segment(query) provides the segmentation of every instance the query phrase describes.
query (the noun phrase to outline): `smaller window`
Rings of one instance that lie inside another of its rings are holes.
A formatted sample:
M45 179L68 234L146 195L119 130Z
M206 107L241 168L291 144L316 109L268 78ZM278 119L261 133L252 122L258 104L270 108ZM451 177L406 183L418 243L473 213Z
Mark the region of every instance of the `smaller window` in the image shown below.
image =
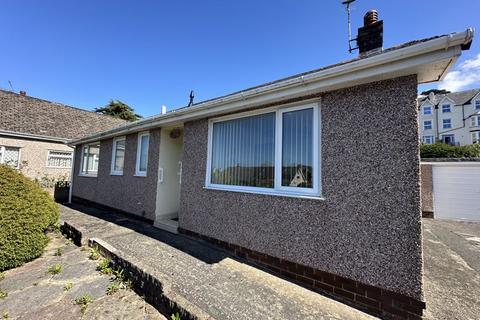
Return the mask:
M60 151L50 150L48 151L47 162L47 167L56 168L71 168L72 166L72 157L73 153L69 151Z
M452 128L451 119L443 119L442 121L443 125L443 129L448 129Z
M136 169L136 176L147 176L148 161L149 139L149 133L140 133L138 136L137 148Z
M423 129L426 130L431 130L432 128L432 121L430 120L425 120L423 123Z
M480 143L480 131L476 131L478 132L472 132L472 142L473 144L478 143Z
M82 153L82 161L80 175L87 176L97 176L99 160L100 147L100 143L95 143L83 146Z
M434 136L423 136L422 138L422 142L425 144L433 144L434 142Z
M432 113L432 107L430 106L424 106L423 109L423 115L431 115Z
M4 164L9 166L13 168L17 168L18 169L20 165L20 147L0 146L0 164Z
M480 115L478 116L473 116L471 119L471 126L474 127L480 126Z
M120 137L113 140L112 151L111 176L112 175L123 175L124 162L125 154L125 137Z
M445 104L443 105L442 106L442 113L449 113L451 112L451 108L450 104Z
M476 110L480 110L480 100L475 100L475 108Z

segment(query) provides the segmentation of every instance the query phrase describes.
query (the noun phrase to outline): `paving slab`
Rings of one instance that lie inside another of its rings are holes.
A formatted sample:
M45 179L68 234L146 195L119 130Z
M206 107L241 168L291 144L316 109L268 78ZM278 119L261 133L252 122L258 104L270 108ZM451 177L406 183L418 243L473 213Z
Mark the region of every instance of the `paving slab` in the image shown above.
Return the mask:
M0 281L0 288L8 293L7 297L0 300L0 317L5 317L8 313L8 319L63 319L144 319L167 320L159 312L146 302L132 290L120 290L112 295L107 295L106 290L112 282L111 276L103 275L96 270L98 262L89 259L89 249L75 246L60 235L52 234L50 242L42 256L20 267L5 272L4 279ZM81 297L86 294L90 295L93 300L87 307L86 311L83 315L80 306L74 303L75 299ZM61 271L57 274L52 275L47 269L55 264L61 265ZM65 290L65 285L69 284L73 285L69 290ZM61 255L56 254L60 248Z
M370 315L273 275L243 263L222 250L200 241L196 241L181 235L176 235L157 229L146 223L125 217L110 211L105 211L78 205L70 207L61 206L62 220L79 229L84 238L97 238L114 248L122 258L133 262L139 269L143 270L159 280L163 287L178 301L184 301L194 309L202 311L199 318L220 319L289 319L376 319Z

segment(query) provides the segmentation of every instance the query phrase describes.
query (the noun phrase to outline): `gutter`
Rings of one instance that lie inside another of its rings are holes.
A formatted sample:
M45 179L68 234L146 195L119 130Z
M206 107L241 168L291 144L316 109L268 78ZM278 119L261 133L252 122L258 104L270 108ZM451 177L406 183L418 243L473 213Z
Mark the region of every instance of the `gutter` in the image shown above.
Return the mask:
M26 133L22 133L5 130L0 130L0 135L15 137L32 139L48 141L64 143L66 144L71 140L69 139L68 139L57 137L38 135Z
M239 107L234 104L257 98L283 90L304 87L315 82L331 80L354 73L364 71L370 68L382 66L387 64L391 65L399 61L438 51L446 52L450 49L456 47L467 47L472 42L474 30L470 28L460 33L455 33L401 48L374 55L370 57L356 60L348 63L323 69L318 71L270 83L244 91L210 100L185 108L154 116L88 137L72 141L71 145L75 145L113 137L113 136L146 130L160 126L166 123L180 123L184 121L193 120L196 113L208 113L209 110L222 107L222 112L236 111ZM442 73L439 80L444 77L448 68L453 64L454 59ZM316 89L321 91L321 87Z

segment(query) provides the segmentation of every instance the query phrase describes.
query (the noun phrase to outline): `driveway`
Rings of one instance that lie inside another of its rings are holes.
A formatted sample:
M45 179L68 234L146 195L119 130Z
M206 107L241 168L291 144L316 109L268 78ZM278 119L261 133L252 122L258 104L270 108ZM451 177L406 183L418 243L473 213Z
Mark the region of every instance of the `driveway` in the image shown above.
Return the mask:
M427 309L425 313L425 319L479 319L480 315L480 222L467 222L447 220L423 219L424 252L424 286Z

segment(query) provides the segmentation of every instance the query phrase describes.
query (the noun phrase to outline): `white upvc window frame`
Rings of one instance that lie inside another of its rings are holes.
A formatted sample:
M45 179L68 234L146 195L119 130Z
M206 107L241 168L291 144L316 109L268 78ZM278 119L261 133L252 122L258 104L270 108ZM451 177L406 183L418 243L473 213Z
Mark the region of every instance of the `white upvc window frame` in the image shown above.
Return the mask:
M451 129L453 128L452 119L450 118L444 118L446 119L442 119L442 129ZM445 125L445 121L449 121L449 126L446 127Z
M474 104L474 110L480 110L480 99L476 99L478 100L475 100L473 106Z
M98 174L98 169L97 167L97 171L92 171L87 173L83 172L85 148L89 147L93 145L98 145L99 147L99 151L98 162L100 159L100 151L101 153L100 146L100 142L98 141L96 142L94 142L83 145L81 149L81 154L79 172L79 176L86 177L91 177L96 178Z
M321 113L320 102L312 102L299 105L285 105L257 110L249 111L210 119L208 126L208 143L205 188L218 190L282 196L292 197L321 199L322 190L321 185ZM275 171L273 188L242 186L215 184L211 183L213 130L214 123L264 114L275 113L275 159L274 163ZM281 186L282 174L282 136L283 114L287 112L300 110L313 108L313 135L312 139L313 147L313 163L312 170L313 188L304 188L285 186Z
M46 162L46 166L47 168L60 169L70 169L72 168L73 160L73 151L65 150L58 150L50 149L52 150L48 150ZM70 153L70 156L57 155L53 157L68 159L71 159L71 165L68 167L57 166L53 166L49 165L49 161L52 152L66 153Z
M113 139L112 146L112 153L111 166L111 170L110 175L122 176L123 174L123 169L121 170L115 170L115 163L117 148L117 143L121 141L124 141L125 143L125 149L126 147L126 137L124 136L120 136L122 137L117 137ZM124 152L124 162L123 167L125 163L126 151L126 149Z
M476 132L471 132L472 144L476 143L480 143L480 131L474 131Z
M146 177L148 172L148 161L150 149L150 132L148 131L144 131L146 132L142 132L138 133L137 144L136 164L135 169L135 176L140 177ZM141 147L141 141L143 136L147 136L148 138L147 150L146 169L145 171L141 171L140 168Z
M15 167L10 166L7 164L10 168L16 169L20 169L21 157L21 152L22 148L21 147L13 146L7 146L4 145L0 146L0 164L4 164L5 150L5 148L14 148L18 149L18 155L17 166Z
M433 111L433 109L431 105L426 105L422 107L422 114L425 115L432 115ZM428 110L430 110L427 114L425 110L428 108Z
M477 116L472 116L471 119L471 127L479 127L480 125L480 115L475 115Z
M427 144L433 144L435 143L434 136L432 135L426 135L422 137L422 143ZM430 142L427 142L427 140L430 140Z
M433 128L433 121L431 120L424 120L423 123L423 130L432 130ZM426 123L430 123L430 128L426 128Z
M445 103L446 104L442 104L442 113L449 113L453 112L451 110L451 104ZM446 108L449 111L445 111Z

